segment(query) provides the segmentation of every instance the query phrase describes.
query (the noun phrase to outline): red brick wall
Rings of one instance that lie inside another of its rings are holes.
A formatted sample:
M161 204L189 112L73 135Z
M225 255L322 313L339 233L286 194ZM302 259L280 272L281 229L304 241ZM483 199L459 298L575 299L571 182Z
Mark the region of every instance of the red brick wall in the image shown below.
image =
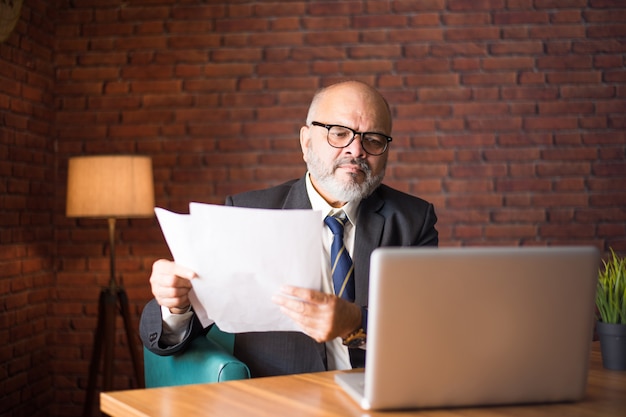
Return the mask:
M0 67L0 96L2 155L21 154L14 134L27 134L40 139L23 148L29 163L2 162L2 191L11 190L2 200L0 227L3 248L0 263L10 266L0 273L1 334L14 340L8 353L26 352L24 341L32 334L33 319L11 319L16 299L34 297L47 314L49 367L55 387L50 415L71 416L81 412L96 319L98 288L109 279L106 221L68 219L64 216L65 178L68 158L75 155L126 152L145 154L153 157L157 205L185 212L189 201L221 203L227 194L271 185L304 174L297 136L314 89L348 77L367 81L380 89L392 105L395 123L386 183L435 202L442 245L532 245L587 244L626 252L626 116L626 4L620 0L501 0L208 2L189 0L73 1L59 0L52 18L54 60L29 61L13 54L43 54L49 41L28 11L14 36L1 46ZM150 295L147 279L153 259L169 255L155 220L118 221L118 267L130 297L135 320ZM11 374L10 396L24 402L44 396L32 388L32 364L39 353L23 353L32 362L3 367L1 378ZM125 338L118 322L115 388L134 387ZM49 113L37 111L46 100L30 99L32 107L17 104L17 98L51 76L54 70L54 86L45 89L44 99L53 97L54 128L50 130ZM38 268L14 269L28 261L27 239L49 250ZM34 286L23 288L23 277L45 275L50 297L36 297ZM32 125L11 126L5 122L25 113ZM43 1L26 0L27 9L43 7ZM20 68L19 75L5 69L5 62ZM14 183L20 167L29 177ZM41 233L29 233L32 222L40 224Z
M53 353L50 343L55 325L53 317L54 308L55 256L54 223L55 215L55 160L53 130L53 97L54 75L52 41L53 25L49 18L55 14L44 1L29 1L22 9L21 19L10 37L0 45L0 377L0 416L47 416L49 404L54 401L53 380L50 364Z

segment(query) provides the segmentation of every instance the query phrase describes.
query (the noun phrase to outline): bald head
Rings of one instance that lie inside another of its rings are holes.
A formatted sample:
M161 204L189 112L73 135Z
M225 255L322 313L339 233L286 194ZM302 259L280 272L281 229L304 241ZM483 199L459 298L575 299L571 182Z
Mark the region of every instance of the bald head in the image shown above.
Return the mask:
M307 115L306 124L310 125L313 120L323 119L334 116L331 112L342 111L351 111L364 120L371 120L377 127L376 131L391 135L392 125L392 121L390 108L386 100L377 90L365 83L358 81L346 81L331 85L320 90L314 95Z

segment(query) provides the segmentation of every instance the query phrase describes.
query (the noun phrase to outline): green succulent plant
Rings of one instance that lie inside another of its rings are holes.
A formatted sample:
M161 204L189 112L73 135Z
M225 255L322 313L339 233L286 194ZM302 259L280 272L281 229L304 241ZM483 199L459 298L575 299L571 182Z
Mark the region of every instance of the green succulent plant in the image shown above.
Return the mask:
M626 324L626 259L618 256L611 247L611 254L608 260L603 262L603 268L599 269L596 297L596 305L599 311L601 321L605 323L620 324Z

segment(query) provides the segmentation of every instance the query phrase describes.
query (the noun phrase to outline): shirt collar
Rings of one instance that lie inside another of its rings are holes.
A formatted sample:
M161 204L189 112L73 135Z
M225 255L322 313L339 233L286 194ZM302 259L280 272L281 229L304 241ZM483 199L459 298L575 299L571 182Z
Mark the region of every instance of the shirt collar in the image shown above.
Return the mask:
M329 215L333 215L339 211L343 211L352 225L356 225L356 218L358 207L360 202L349 202L340 208L335 208L329 205L326 201L317 191L314 187L311 181L309 172L307 172L305 176L306 188L309 199L313 210L321 211L322 215L322 219Z

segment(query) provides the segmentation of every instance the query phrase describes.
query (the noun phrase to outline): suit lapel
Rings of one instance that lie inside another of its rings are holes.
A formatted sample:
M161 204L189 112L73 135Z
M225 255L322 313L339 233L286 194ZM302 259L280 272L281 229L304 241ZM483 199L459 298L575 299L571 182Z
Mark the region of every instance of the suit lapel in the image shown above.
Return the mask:
M282 209L312 209L311 203L308 197L306 189L306 184L305 179L306 178L302 177L293 183L289 192L286 197Z
M370 257L373 250L380 246L381 238L384 225L385 219L379 212L383 206L384 202L375 191L371 196L363 200L360 205L357 222L354 253L355 265L355 285L356 303L362 305L368 306L369 275L370 269Z

